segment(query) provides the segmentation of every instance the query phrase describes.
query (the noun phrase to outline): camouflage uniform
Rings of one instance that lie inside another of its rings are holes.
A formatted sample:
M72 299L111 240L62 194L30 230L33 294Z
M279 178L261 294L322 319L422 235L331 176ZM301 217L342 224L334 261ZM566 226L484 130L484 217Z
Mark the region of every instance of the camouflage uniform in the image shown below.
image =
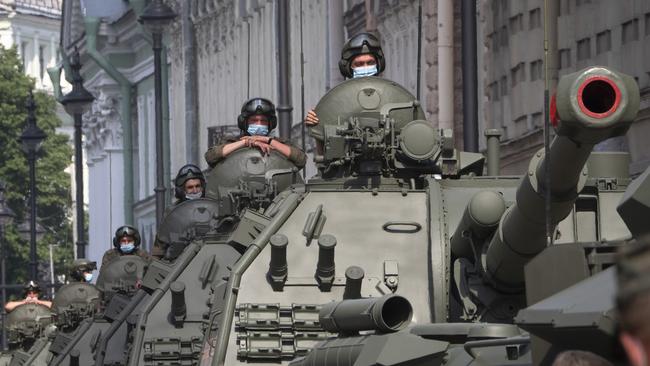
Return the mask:
M113 248L107 251L106 251L102 259L102 266L108 263L117 257L127 255L134 255L139 256L148 261L152 260L150 256L144 249L136 248L132 253L126 254L122 253L119 249Z
M224 160L223 152L224 146L230 143L238 141L238 138L231 137L227 139L225 143L211 147L205 154L205 159L209 166L213 167L220 162ZM290 154L288 160L292 162L296 167L301 168L305 166L307 158L306 154L300 149L292 145L285 140L279 138L273 137L273 139L285 144L290 147Z

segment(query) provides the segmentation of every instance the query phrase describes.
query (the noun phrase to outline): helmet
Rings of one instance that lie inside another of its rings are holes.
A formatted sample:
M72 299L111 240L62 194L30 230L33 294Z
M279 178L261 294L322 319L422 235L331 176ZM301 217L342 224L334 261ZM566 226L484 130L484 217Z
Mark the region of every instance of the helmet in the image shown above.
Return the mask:
M180 200L183 200L185 197L184 185L188 179L200 179L202 183L203 189L203 196L205 193L205 178L202 172L199 167L193 164L187 164L180 168L176 176L175 181L175 197Z
M35 281L31 280L30 281L26 283L23 287L23 296L26 296L29 291L40 293L41 291L40 286Z
M240 115L238 117L238 126L240 130L245 131L247 130L247 122L248 118L254 115L263 115L267 117L269 121L269 130L275 129L277 125L277 118L274 104L270 101L268 99L256 97L248 100L243 104Z
M84 281L83 274L85 272L91 272L97 268L96 263L87 259L81 258L74 261L71 267L70 271L70 275L74 280L79 281Z
M363 54L370 54L374 56L377 62L377 69L380 74L385 68L385 61L384 56L379 39L374 35L370 33L360 33L349 39L343 46L341 53L341 58L339 62L339 68L342 75L347 78L352 78L353 74L351 67L352 60L357 56Z
M137 229L129 225L125 225L120 227L116 230L115 235L113 239L113 245L119 249L120 245L120 239L125 236L132 236L134 239L134 244L136 248L140 245L141 241L140 235Z

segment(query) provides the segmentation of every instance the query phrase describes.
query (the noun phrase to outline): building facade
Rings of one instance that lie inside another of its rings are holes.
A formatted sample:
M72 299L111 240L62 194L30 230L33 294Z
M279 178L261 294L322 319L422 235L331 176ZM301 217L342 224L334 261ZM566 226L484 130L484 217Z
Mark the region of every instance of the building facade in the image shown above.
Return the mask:
M0 5L0 43L6 48L16 47L22 61L25 73L35 79L37 89L52 92L52 85L46 69L55 65L58 60L57 51L59 40L61 9L61 0L1 0Z
M117 1L95 2L71 0L64 3L61 43L63 54L69 57L76 48L81 53L82 71L85 87L94 94L95 100L90 110L83 115L83 128L88 169L89 223L89 243L87 256L93 260L100 260L104 252L112 247L112 238L116 229L125 224L136 226L142 235L142 247L149 250L154 240L155 226L155 213L154 196L156 156L155 152L154 123L153 61L150 36L136 20L145 5L144 1ZM168 187L171 180L169 170L165 169L165 179ZM168 169L169 153L162 157ZM169 135L165 134L165 146L169 147ZM164 117L168 131L168 118ZM170 202L170 194L165 197Z
M492 128L501 128L504 134L502 138L502 173L519 174L524 172L533 153L543 146L544 59L544 0L513 1L507 0L480 1L479 9L481 21L479 25L486 36L483 40L483 52L485 85L483 89L484 111L487 125ZM549 16L549 25L557 24L557 59L560 76L576 71L591 65L601 65L610 67L633 76L637 81L641 90L641 105L639 115L625 137L608 140L596 148L602 150L629 151L631 159L630 174L637 175L650 165L650 153L644 140L650 132L650 2L642 0L623 0L615 4L604 0L553 0L558 11L556 16Z

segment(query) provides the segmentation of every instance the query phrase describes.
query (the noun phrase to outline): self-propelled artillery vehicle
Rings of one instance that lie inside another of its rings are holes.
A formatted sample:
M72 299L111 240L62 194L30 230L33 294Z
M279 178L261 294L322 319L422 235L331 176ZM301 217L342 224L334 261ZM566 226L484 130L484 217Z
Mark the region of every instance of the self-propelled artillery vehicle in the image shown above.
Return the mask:
M548 245L546 218L550 220L555 247L570 253L586 267L582 277L566 275L577 282L607 268L607 255L631 233L614 211L630 180L624 168L626 156L600 154L589 160L592 148L604 139L626 133L638 110L639 90L632 78L601 67L593 67L564 77L559 83L553 116L556 134L547 157L542 150L534 156L525 177L484 176L484 156L455 150L451 131L435 129L426 119L418 100L398 84L375 76L349 80L330 90L315 108L321 122L311 133L319 142L317 160L321 175L302 184L290 168L272 164L254 149L240 155L255 166L218 164L208 177L209 199L179 205L176 220L201 216L200 230L186 222L160 227L175 249L167 260L151 262L136 294L111 321L126 323L127 346L120 346L128 365L377 365L525 365L546 363L554 353L572 346L616 358L614 350L601 346L613 335L584 322L585 314L577 314L572 325L558 331L581 329L583 335L599 335L598 342L570 343L556 336L558 325L537 321L535 304L572 283L566 277L561 287L543 279L561 278L567 267ZM67 352L72 363L84 358L102 365L115 350L109 345L116 332L104 330L88 336L94 340L82 349L72 347ZM249 178L226 184L212 177L242 174L241 166L251 168ZM279 177L293 179L287 184L278 184ZM541 255L547 259L542 267L536 262ZM525 269L531 260L536 272Z

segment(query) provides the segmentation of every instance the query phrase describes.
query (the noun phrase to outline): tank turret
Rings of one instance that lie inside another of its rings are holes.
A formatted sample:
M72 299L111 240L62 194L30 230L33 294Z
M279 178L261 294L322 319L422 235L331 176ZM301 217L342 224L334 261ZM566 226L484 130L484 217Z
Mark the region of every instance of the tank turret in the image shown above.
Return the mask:
M54 315L54 321L59 329L65 331L70 331L76 328L82 320L93 316L100 311L101 293L97 287L88 283L76 282L62 286L57 292L57 296L53 299L52 308Z
M29 350L36 340L44 335L47 327L52 323L52 314L49 308L41 304L27 303L18 306L7 315L6 324L9 345L10 349L21 349L25 351Z
M97 281L97 287L103 294L103 301L108 303L115 294L120 294L130 296L136 292L140 282L144 275L148 262L141 257L133 255L123 255L115 258L101 268Z
M292 184L303 183L302 176L298 173L299 169L289 160L277 152L273 151L267 155L263 155L257 148L248 148L235 151L225 159L216 165L207 175L206 197L215 200L219 203L219 215L238 215L244 208L266 208L277 194L285 190Z

